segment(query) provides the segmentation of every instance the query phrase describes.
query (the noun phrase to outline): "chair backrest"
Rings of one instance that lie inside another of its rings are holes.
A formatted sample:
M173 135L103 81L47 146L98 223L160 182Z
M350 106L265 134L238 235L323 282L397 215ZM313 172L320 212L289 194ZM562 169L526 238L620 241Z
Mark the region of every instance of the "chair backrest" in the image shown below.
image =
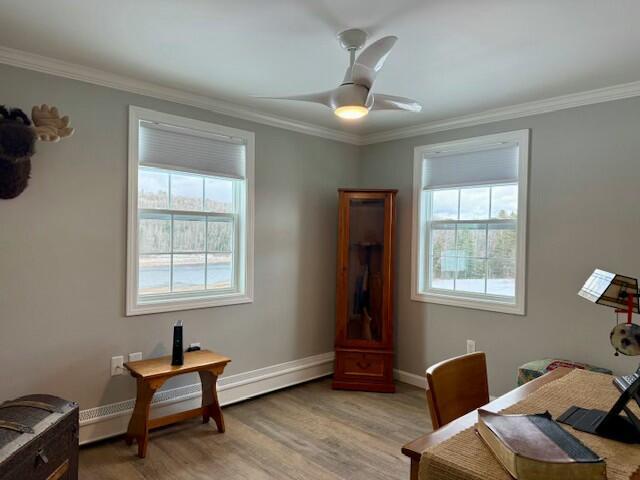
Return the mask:
M486 355L482 352L476 352L443 361L430 367L426 372L428 388L427 397L433 428L436 429L488 403L489 398L486 363Z

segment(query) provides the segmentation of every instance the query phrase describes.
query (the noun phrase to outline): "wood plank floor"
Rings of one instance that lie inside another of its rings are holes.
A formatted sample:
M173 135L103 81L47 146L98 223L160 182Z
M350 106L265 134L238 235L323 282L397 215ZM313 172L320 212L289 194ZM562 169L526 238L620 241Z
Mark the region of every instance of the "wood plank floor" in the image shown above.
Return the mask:
M331 390L330 379L321 379L223 408L226 424L226 433L218 434L213 424L203 425L195 419L152 432L147 459L140 459L135 456L136 446L127 447L121 437L84 447L80 451L80 478L102 480L143 479L166 480L243 479L368 480L409 479L409 461L400 451L403 444L431 430L423 389L399 383L395 395Z

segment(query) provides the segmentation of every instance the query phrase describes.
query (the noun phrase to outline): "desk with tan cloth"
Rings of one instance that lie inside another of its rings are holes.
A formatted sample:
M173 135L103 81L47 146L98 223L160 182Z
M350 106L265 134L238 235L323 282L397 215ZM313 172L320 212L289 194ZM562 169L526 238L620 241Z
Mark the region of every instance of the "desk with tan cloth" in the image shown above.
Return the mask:
M490 403L487 409L510 414L529 414L542 412L547 410L556 418L572 405L603 410L608 410L620 395L612 383L612 376L581 370L568 370L550 374L554 381L547 381L516 403L506 408L497 401L497 409L492 408ZM439 442L425 443L428 447L422 453L419 470L419 480L510 480L511 478L493 456L475 432L473 426L468 427ZM608 480L640 480L640 445L631 445L613 441L575 430L568 426L562 425L569 431L600 456L606 459ZM470 414L474 425L477 416L475 411ZM632 409L638 414L640 410L633 402Z

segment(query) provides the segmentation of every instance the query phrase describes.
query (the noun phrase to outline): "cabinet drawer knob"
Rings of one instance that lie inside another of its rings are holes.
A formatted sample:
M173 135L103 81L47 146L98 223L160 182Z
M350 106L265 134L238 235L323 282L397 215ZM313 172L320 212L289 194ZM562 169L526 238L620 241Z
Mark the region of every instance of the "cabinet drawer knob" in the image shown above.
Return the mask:
M371 362L367 361L358 361L357 364L358 367L362 369L366 369L370 367L371 366Z

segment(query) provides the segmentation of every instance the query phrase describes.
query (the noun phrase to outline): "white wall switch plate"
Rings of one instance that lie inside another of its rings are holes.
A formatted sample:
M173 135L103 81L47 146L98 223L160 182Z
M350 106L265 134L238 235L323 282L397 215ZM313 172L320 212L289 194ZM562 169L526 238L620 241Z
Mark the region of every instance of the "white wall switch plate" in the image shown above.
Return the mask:
M476 350L476 344L475 340L466 339L466 345L467 353L474 353Z
M123 356L115 356L111 358L111 376L123 375L124 373L124 365L123 367L124 360Z
M201 343L199 342L189 343L189 348L193 348L196 347L201 348Z
M131 362L138 361L142 360L142 352L136 352L132 353L129 353L128 356L128 362Z

